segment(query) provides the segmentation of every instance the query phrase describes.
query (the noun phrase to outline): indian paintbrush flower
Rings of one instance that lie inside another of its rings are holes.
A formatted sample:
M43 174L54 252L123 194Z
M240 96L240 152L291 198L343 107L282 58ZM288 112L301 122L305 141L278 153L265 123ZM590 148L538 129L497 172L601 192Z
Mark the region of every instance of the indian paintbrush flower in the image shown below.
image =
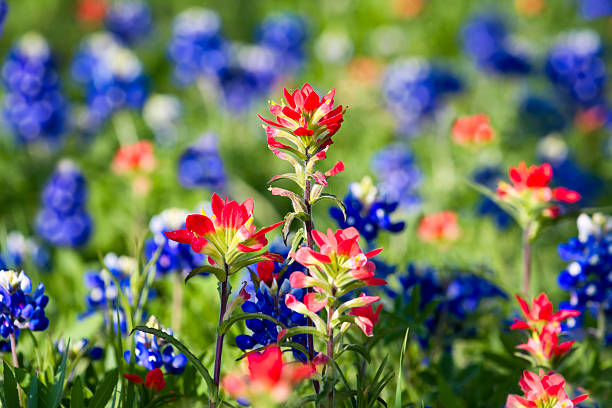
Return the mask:
M418 235L421 240L425 242L430 242L444 244L452 243L461 237L461 230L457 222L457 214L452 211L443 211L443 212L427 215L421 219L418 229Z
M546 373L544 370L540 369L538 374L528 371L524 371L522 379L519 383L524 394L523 396L515 395L509 395L506 402L505 408L572 408L577 404L585 400L589 396L586 394L581 395L573 399L569 398L566 391L566 382L562 376L553 372Z
M466 145L477 146L490 143L495 138L495 133L490 124L489 117L485 114L477 114L470 116L466 116L456 119L451 130L451 135L454 142L459 145Z

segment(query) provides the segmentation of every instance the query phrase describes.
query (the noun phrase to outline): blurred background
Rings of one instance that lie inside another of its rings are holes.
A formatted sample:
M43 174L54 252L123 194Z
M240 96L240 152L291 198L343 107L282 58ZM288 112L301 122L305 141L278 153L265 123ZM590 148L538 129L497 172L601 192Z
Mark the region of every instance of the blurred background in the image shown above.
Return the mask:
M550 162L557 183L582 193L582 207L609 205L612 174L608 74L612 28L612 0L454 0L212 1L10 0L0 39L2 116L0 130L0 247L7 266L26 268L49 288L50 337L75 333L95 333L100 321L80 318L89 309L84 301L90 290L83 282L84 271L100 269L106 253L147 258L146 240L156 235L171 215L151 220L172 206L196 212L214 191L240 201L254 196L257 225L269 225L289 211L288 203L269 194L267 180L288 169L269 152L257 113L269 117L268 100L280 101L283 86L292 89L308 82L321 94L335 87L337 103L348 106L345 121L328 153L330 165L342 159L347 170L330 181L330 192L344 198L351 184L369 176L381 199L399 204L391 219L407 224L397 235L382 231L375 243L385 249L380 259L402 271L409 264L430 265L449 277L458 270L477 271L510 295L520 283L520 229L493 204L468 185L471 180L493 188L511 164ZM557 302L569 298L556 282L566 263L557 255L557 246L576 234L575 214L544 230L534 247L534 288L545 291ZM180 332L186 343L212 339L216 310L209 305L217 297L213 279L195 279L186 287L184 323ZM461 238L448 245L433 245L417 239L417 225L423 215L446 210L457 212ZM486 113L496 136L490 144L473 146L454 142L449 133L457 116ZM149 310L168 326L171 314L164 299L170 299L174 280L160 278ZM337 228L336 220L322 206L315 215L317 229ZM118 148L149 140L134 151L117 154ZM391 287L401 289L399 281L390 278ZM508 314L510 302L501 306Z

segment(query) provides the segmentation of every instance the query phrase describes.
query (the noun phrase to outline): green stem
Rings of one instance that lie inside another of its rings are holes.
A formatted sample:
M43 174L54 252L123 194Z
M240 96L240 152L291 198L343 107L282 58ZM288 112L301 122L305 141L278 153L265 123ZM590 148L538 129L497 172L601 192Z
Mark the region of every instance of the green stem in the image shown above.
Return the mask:
M180 271L175 274L176 279L173 285L172 312L171 321L172 327L176 332L180 332L182 317L183 286L184 283Z
M328 377L333 383L334 371L334 364L333 360L334 356L334 346L333 327L331 323L331 317L334 313L334 307L335 306L331 305L328 311L328 321L327 328L328 332L327 349L328 363L327 367L328 373ZM328 407L331 408L335 407L334 406L335 388L332 384L332 386L328 396Z
M229 295L229 269L227 264L225 264L226 278L221 284L220 306L219 321L217 329L217 335L214 368L214 372L213 381L217 388L215 396L209 396L209 407L214 408L217 406L219 390L221 365L223 347L224 333L219 333L218 329L223 322L226 311Z
M11 349L13 368L18 368L19 366L17 354L16 345L16 341L14 333L9 334L9 336Z
M523 261L523 286L522 290L524 298L528 298L530 293L531 271L531 252L530 233L531 225L532 224L528 223L523 230L522 239Z

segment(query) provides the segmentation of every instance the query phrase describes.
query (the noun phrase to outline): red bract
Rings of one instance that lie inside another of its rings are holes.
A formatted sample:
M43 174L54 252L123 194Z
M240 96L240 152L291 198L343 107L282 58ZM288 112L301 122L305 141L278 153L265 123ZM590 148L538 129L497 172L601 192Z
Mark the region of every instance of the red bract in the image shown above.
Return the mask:
M444 211L439 213L429 215L422 218L418 228L418 235L420 239L426 242L445 243L456 241L461 236L461 231L458 225L456 212L448 211Z
M117 152L113 160L112 167L115 172L120 174L132 171L133 172L149 172L155 169L156 164L156 160L154 156L152 143L149 141L142 141L121 147Z
M124 374L124 378L125 378L129 381L137 385L142 384L144 380L139 376L135 374Z
M453 125L451 132L452 137L454 142L461 145L475 145L488 143L492 141L494 137L494 132L490 125L489 117L484 114L477 114L475 115L458 118Z
M159 367L148 372L145 378L145 387L155 390L159 392L165 388L166 384L162 370Z
M251 198L239 204L235 201L229 201L227 197L223 200L214 192L211 201L213 213L210 217L204 214L192 214L187 217L184 229L164 233L170 239L182 243L189 244L195 252L206 253L213 264L230 266L240 261L251 260L250 265L267 259L278 260L279 256L266 251L261 252L268 243L265 234L283 223L279 222L258 231L253 223L253 215L254 203Z
M533 165L528 168L524 162L520 162L518 167L511 167L508 174L512 184L502 181L499 182L497 190L498 196L505 201L522 203L523 206L532 207L547 203L553 200L570 203L574 203L580 200L580 194L572 190L562 187L551 189L549 185L552 179L553 175L552 167L547 163L537 166Z
M524 371L522 379L519 383L524 394L523 396L513 395L508 396L505 408L571 408L588 398L587 393L573 399L568 398L565 388L566 384L564 378L560 375L552 372L546 373L541 368L538 375L529 371Z
M306 83L301 89L297 89L290 93L287 89L283 89L284 99L280 105L273 102L269 111L276 116L276 121L270 120L258 115L261 120L268 125L265 130L268 135L268 145L275 149L285 149L292 152L304 154L308 148L314 147L314 154L332 143L331 137L337 132L343 121L344 110L342 106L333 107L334 102L335 90L331 91L321 98L310 85ZM278 141L277 137L293 143L293 148Z
M282 403L288 399L293 388L299 382L312 376L315 372L314 366L310 364L298 363L287 363L283 361L280 347L271 347L260 353L252 353L247 356L246 368L244 374L230 374L224 378L221 385L232 397L245 397L255 403L259 398L270 399L278 403Z
M87 23L99 23L103 20L107 13L108 5L106 1L102 0L81 0L77 5L77 19L82 22Z
M516 296L522 311L527 321L526 322L519 319L515 319L515 323L509 328L514 329L523 329L539 331L548 326L556 333L559 333L561 329L560 323L567 318L579 316L581 312L574 310L567 310L563 309L553 314L553 306L545 293L541 293L538 297L532 299L531 308L521 296L517 295Z
M568 353L575 341L567 341L559 344L558 336L554 329L546 325L538 335L535 331L526 344L522 344L516 347L527 351L539 362L545 363L556 357L562 356Z
M379 304L375 310L374 305L370 304L365 306L353 307L349 314L350 315L356 316L356 321L357 325L361 328L365 335L369 337L373 335L373 328L378 321L380 313L382 309L383 305ZM360 296L362 298L367 297L363 292Z

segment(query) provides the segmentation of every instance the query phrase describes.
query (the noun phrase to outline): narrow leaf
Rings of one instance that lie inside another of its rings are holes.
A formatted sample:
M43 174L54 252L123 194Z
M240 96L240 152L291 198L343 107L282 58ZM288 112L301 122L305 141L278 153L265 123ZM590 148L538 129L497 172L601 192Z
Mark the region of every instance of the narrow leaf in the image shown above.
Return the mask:
M80 377L77 378L73 385L71 392L71 397L70 408L85 408L85 401L83 389L83 385Z
M225 272L223 269L211 266L212 265L203 265L192 269L185 279L185 284L192 278L200 274L207 273L213 274L218 280L223 281L225 280Z
M104 408L110 399L113 394L113 391L117 385L118 379L118 369L116 368L107 373L102 382L98 387L95 392L93 396L90 404L88 408Z
M11 369L8 364L4 361L4 380L3 385L5 398L7 407L20 407L19 394L18 386L13 373Z

